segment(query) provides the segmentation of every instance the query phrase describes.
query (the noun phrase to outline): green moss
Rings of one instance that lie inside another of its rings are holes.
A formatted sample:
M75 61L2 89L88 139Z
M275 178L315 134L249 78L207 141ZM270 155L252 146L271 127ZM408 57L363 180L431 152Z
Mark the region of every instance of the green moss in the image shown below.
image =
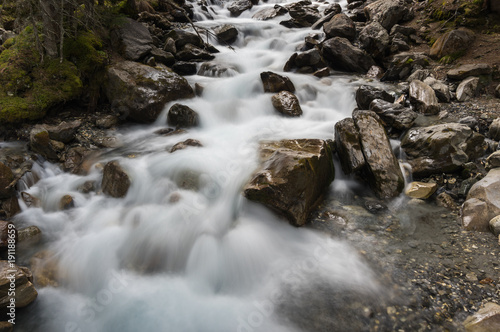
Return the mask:
M405 62L405 64L412 64L413 61L414 63L414 59L410 58L408 58Z
M449 64L453 62L464 55L466 51L464 50L456 52L446 56L444 56L439 60L440 63L445 64Z
M76 39L67 39L64 46L64 53L68 59L75 63L84 76L89 76L98 71L103 69L107 61L107 54L102 50L103 44L101 39L94 33L88 31L86 32L80 33Z

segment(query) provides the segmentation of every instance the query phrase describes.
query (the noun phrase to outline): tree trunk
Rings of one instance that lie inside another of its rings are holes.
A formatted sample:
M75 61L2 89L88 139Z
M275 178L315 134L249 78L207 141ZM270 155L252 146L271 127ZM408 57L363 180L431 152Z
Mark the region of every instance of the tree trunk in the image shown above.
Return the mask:
M44 50L46 55L55 59L58 55L60 38L59 37L59 24L58 19L60 14L58 11L58 6L53 1L49 0L40 0L41 11L43 26L42 32L44 36L43 43Z

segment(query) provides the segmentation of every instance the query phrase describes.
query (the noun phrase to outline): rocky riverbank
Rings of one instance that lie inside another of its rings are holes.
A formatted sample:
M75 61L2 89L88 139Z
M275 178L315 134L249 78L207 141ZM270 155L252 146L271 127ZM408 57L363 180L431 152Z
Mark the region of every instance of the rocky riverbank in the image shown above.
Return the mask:
M261 143L261 165L245 188L244 195L275 210L295 226L311 227L349 241L379 274L379 282L388 293L362 299L355 294L340 294L326 288L324 294L282 304L279 310L302 330L367 330L463 331L465 319L486 306L492 316L484 315L498 331L499 309L487 303L499 304L500 286L498 258L500 254L500 186L498 142L500 138L499 102L500 90L499 58L494 56L498 7L476 8L477 2L466 2L452 14L440 14L434 2L378 1L349 1L345 9L333 3L320 12L316 3L305 1L275 6L256 13L252 19L263 20L283 16L282 26L293 28L313 28L316 32L305 38L303 46L283 64L284 73L261 72L263 93L273 93L271 100L277 116L294 117L302 115L298 93L285 72L295 72L320 78L347 72L363 77L366 83L358 88L355 95L357 106L351 117L338 122L332 130L332 141L300 139ZM102 80L103 101L98 112L87 113L76 107L68 107L55 115L47 108L48 116L35 123L13 123L8 116L1 125L3 142L0 151L0 216L8 224L22 208L39 205L39 199L22 191L37 182L36 162L43 159L53 162L66 172L84 175L99 159L122 144L116 128L133 123L153 123L167 103L180 100L169 109L164 129L154 135L177 135L199 125L199 111L182 104L182 100L203 94L203 85L190 86L184 76L196 74L211 77L223 76L238 69L211 62L219 50L199 38L199 29L189 32L187 23L193 18L190 3L166 12L141 12L136 20L127 19L109 35L114 49ZM79 192L125 197L133 179L117 161L98 166L103 172L102 180L83 184ZM22 308L36 299L37 280L52 280L48 284L57 285L57 273L32 276L27 269L19 267L19 287L26 290L17 301ZM327 189L336 172L356 182L360 190L345 194ZM240 33L233 25L214 28L213 35L225 44L232 44ZM233 16L240 15L256 4L246 0L237 0L226 7ZM40 240L39 230L30 227L18 230L18 243ZM171 153L183 148L202 146L202 142L188 138L168 148ZM64 195L58 205L59 210L72 209L74 196ZM487 25L474 25L474 10L487 18ZM208 16L216 7L205 4L201 6ZM483 328L467 325L467 331L489 331ZM13 33L3 32L4 49L8 50L5 40ZM1 239L7 239L7 226L2 228ZM189 182L178 185L193 190ZM352 306L343 307L352 295ZM484 44L484 54L478 54L478 49ZM405 188L405 179L415 180Z

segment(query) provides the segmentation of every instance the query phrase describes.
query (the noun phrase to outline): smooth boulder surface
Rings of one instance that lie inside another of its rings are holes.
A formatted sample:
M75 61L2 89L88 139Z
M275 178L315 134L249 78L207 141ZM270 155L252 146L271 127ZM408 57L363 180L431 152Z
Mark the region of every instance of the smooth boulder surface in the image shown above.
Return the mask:
M167 68L155 68L129 61L123 61L110 66L107 70L105 85L105 92L109 101L111 102L112 108L131 119L138 122L148 123L153 122L162 111L164 106L167 102L179 99L194 97L194 92L186 79L171 71Z
M500 168L496 168L489 171L487 175L482 179L474 184L471 188L463 205L462 210L462 224L465 229L484 232L490 232L489 221L500 214Z
M352 118L347 118L340 121L335 124L335 143L336 149L341 165L343 172L348 175L362 171L366 164L361 145L359 133Z
M146 26L130 18L124 18L125 22L111 33L112 43L116 50L128 60L137 61L144 57L152 50L153 40L149 31Z
M111 161L106 164L103 171L102 185L102 191L106 194L113 197L118 198L124 197L126 195L131 184L130 178L126 171L122 168L118 161L114 160L116 161Z
M431 58L440 59L445 56L455 56L461 52L464 52L471 45L474 40L474 32L468 29L462 28L447 32L437 39L431 48L430 53Z
M347 38L335 37L324 42L322 46L322 54L324 58L330 65L334 69L351 72L366 73L376 62L364 51L352 45Z
M401 147L405 150L414 175L419 177L437 173L444 173L453 172L457 170L465 163L483 155L486 149L483 136L471 130L470 127L464 124L452 123L446 123L425 127L411 128L403 138L401 142Z
M332 19L323 25L323 29L326 35L326 38L340 37L345 38L351 41L353 41L356 35L356 28L354 22L346 15L342 13L332 16Z
M282 114L290 116L295 117L302 115L302 110L298 98L292 93L288 91L282 91L277 94L272 96L272 104L275 109Z
M326 141L317 139L299 139L295 140L286 140L260 143L260 154L261 166L244 189L244 194L248 199L261 203L283 215L293 226L302 226L307 222L309 214L316 206L325 190L334 179L334 169L330 147Z
M426 199L428 198L437 190L438 186L436 183L429 183L414 181L409 184L405 190L405 194L410 197L412 198L421 199Z
M295 87L289 78L272 72L262 72L260 75L264 88L264 92L270 92L277 93L283 91L295 92Z
M354 122L359 131L361 145L362 149L370 176L369 183L379 198L389 198L398 196L402 191L404 187L404 178L397 159L394 154L385 130L379 118L374 112L368 111L355 111L353 115Z
M413 80L410 84L409 90L410 102L415 105L416 110L424 114L429 114L433 115L439 113L440 109L439 102L433 89L428 85L418 80Z

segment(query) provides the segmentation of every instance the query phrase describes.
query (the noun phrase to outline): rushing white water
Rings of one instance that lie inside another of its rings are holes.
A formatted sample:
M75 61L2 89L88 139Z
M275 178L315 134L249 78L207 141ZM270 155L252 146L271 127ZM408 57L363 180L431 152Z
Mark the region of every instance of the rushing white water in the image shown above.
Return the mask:
M84 176L66 174L46 162L38 171L43 179L25 191L41 200L41 208L24 208L16 222L41 227L48 250L57 257L59 286L41 288L24 329L46 331L294 331L278 312L279 305L296 291L301 292L313 284L325 284L336 289L355 289L360 292L377 290L369 270L349 245L310 229L293 227L264 208L242 198L241 189L257 166L257 147L260 139L311 138L332 139L334 123L350 114L355 106L352 78L337 76L319 79L309 75L285 73L293 82L304 113L301 118L283 118L272 108L270 95L263 92L260 73L269 70L280 73L286 61L312 31L308 29L289 29L277 24L287 16L267 21L257 21L250 18L256 11L275 4L267 3L255 7L238 18L229 18L228 11L221 6L213 6L215 20L196 22L200 26L208 28L225 23L235 24L240 34L232 50L211 40L221 51L213 61L233 68L226 77L217 78L201 76L189 77L190 83L204 86L203 96L181 102L200 114L200 126L183 134L166 137L155 135L154 131L164 126L169 104L154 125L122 129L117 135L124 146L111 151ZM82 194L77 188L87 181L101 182L103 164L116 158L131 176L132 186L124 199L111 198L100 193ZM204 146L168 153L167 148L188 138L198 139ZM58 207L61 197L68 194L74 197L75 207L63 212ZM196 18L203 20L203 13L196 8Z

